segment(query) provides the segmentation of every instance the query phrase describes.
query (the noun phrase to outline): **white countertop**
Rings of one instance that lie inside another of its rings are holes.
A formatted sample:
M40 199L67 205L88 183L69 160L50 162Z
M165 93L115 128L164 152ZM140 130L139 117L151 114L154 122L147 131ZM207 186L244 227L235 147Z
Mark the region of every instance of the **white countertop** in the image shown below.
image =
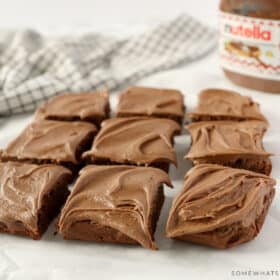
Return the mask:
M280 200L277 194L269 213L262 231L258 238L254 241L230 250L216 250L205 247L167 240L164 236L166 217L173 197L182 186L182 177L190 165L182 159L191 141L186 134L176 138L176 147L179 160L179 167L177 171L172 167L171 174L176 189L166 191L167 196L156 235L156 239L160 249L157 253L139 247L119 246L107 244L99 244L84 242L64 241L58 236L53 236L54 226L50 227L47 233L41 241L34 241L19 237L4 235L0 235L0 279L19 279L23 280L38 279L44 280L63 279L129 279L217 279L276 279L280 277L249 277L233 276L232 272L248 270L261 271L278 270L279 275L280 234ZM112 1L105 0L101 1L56 1L52 0L46 1L10 1L2 5L0 13L0 27L20 28L24 26L37 27L43 30L55 32L61 30L79 29L90 26L97 30L102 26L102 30L109 29L119 30L125 33L124 26L129 23L131 30L135 29L139 30L150 24L154 24L163 18L172 16L182 12L188 12L215 26L217 0L205 1L200 0L192 1L184 1L176 0L170 1L154 0L130 1L126 0ZM279 104L280 96L242 89L233 85L225 79L219 67L216 52L201 60L190 64L178 69L154 75L139 82L139 84L151 86L178 88L184 92L186 105L189 111L195 106L198 92L202 89L208 87L219 87L237 90L244 94L251 96L261 104L262 111L270 121L271 126L265 138L265 148L276 155L272 158L274 167L272 175L279 181L280 159L280 130L279 126L280 120ZM10 140L14 138L31 119L30 115L16 117L0 122L0 148L5 146ZM115 92L112 96L113 106L116 101ZM17 13L13 12L17 5Z

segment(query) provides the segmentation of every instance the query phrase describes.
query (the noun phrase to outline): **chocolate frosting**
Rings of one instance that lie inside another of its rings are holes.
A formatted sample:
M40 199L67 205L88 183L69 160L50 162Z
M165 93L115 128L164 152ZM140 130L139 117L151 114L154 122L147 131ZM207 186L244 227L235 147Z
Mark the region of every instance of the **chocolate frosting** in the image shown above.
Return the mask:
M38 119L45 119L68 118L71 120L74 118L82 120L87 120L91 119L95 117L106 117L106 111L109 104L108 93L104 91L105 92L79 93L70 93L56 96L50 99L46 102L37 110L36 117Z
M189 114L189 117L194 120L200 117L218 117L221 119L252 120L258 120L267 121L260 111L259 104L254 102L250 97L240 95L240 94L232 91L217 89L208 89L201 92L199 96L199 101L198 106L195 111Z
M154 204L159 187L163 184L172 185L167 174L159 169L147 167L123 166L99 166L89 165L80 171L80 175L62 211L58 225L60 232L71 230L71 226L82 221L88 220L119 231L147 248L157 249L149 228L151 211Z
M264 134L267 128L267 124L260 121L246 121L242 122L222 121L212 121L210 122L201 122L193 123L187 127L192 137L192 145L186 157L186 158L191 159L224 155L239 155L262 156L268 157L270 154L263 149L262 140Z
M133 117L129 118L116 118L107 120L102 123L101 130L97 136L90 151L85 152L83 156L85 159L89 156L95 159L100 159L107 160L118 163L130 163L140 165L147 165L156 162L170 162L176 164L176 154L172 144L172 139L174 134L180 132L180 126L174 121L168 119L152 118Z
M41 160L53 160L56 162L70 162L74 164L78 164L77 154L77 150L84 139L96 133L97 129L93 124L82 122L65 122L57 121L44 120L31 123L15 140L11 142L3 152L1 156L3 159L8 158L22 160L34 159Z
M64 167L53 165L38 165L13 162L0 163L0 222L12 232L18 228L21 222L27 230L31 232L37 233L38 229L38 213L42 206L44 196L51 192L60 180L66 176L70 179L72 176L70 171Z
M259 18L266 19L280 20L280 0L249 0L243 1L245 0L234 0L236 1L228 0L221 0L220 5L220 9L225 12L241 15Z
M128 89L128 90L121 94L117 110L117 115L156 115L169 115L183 117L184 115L184 102L183 97L180 91L169 89L161 89L141 87L132 87Z
M274 190L275 180L267 176L249 171L208 164L202 164L194 167L186 174L183 188L174 199L167 224L167 236L174 238L181 236L190 236L191 241L193 236L204 236L204 243L210 245L214 241L214 246L220 248L236 245L245 241L237 239L227 240L227 235L235 234L241 238L241 234L231 232L230 227L238 223L245 228L254 227L255 229L254 237L260 229L255 227L255 221L262 215L267 203L274 196ZM218 229L224 229L220 241L218 235L216 239L213 237L218 234ZM224 228L228 227L228 231Z

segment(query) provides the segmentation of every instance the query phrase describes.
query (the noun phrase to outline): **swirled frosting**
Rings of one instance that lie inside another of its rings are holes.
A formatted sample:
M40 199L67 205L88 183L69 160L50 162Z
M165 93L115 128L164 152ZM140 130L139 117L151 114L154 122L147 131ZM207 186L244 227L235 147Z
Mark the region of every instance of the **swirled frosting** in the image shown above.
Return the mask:
M183 97L181 92L177 90L167 89L162 89L142 87L131 87L120 95L119 102L117 110L117 115L120 116L122 115L143 116L169 115L183 117L184 115L184 102Z
M69 162L74 164L78 164L77 152L82 142L89 137L91 140L98 129L92 124L84 122L66 122L46 120L41 121L35 121L25 128L21 134L4 149L1 155L1 159L34 160L52 160L56 162Z
M78 120L88 120L98 124L101 120L105 118L108 113L109 107L109 100L107 92L93 92L91 93L70 93L56 96L50 99L46 102L37 110L36 115L36 119Z
M117 163L128 163L140 165L148 165L155 162L168 162L176 164L176 156L175 151L173 148L173 136L180 131L180 126L174 121L168 119L158 118L152 118L132 117L130 118L115 118L107 120L102 123L101 129L96 138L90 151L85 152L83 156L85 158L89 157L93 159L93 161L101 159Z
M271 155L265 151L263 147L262 140L264 134L267 128L267 124L260 121L246 121L242 122L222 121L213 121L211 122L199 122L193 123L187 127L192 137L192 145L186 157L186 158L191 159L223 155L255 155L267 156Z
M194 120L209 120L217 118L217 119L222 120L232 119L233 120L259 120L267 122L266 118L263 115L260 111L259 104L253 101L250 97L241 95L233 91L218 89L207 89L200 92L199 98L198 105L194 112L190 113L189 117Z
M267 211L274 195L274 190L275 180L267 176L249 171L208 164L202 164L196 166L189 171L185 177L184 186L174 200L170 212L167 224L167 236L173 238L180 238L220 248L231 247L250 240L254 238L260 230Z
M8 232L15 232L21 228L21 224L23 224L25 229L33 234L33 237L38 237L39 233L39 212L43 205L44 200L44 196L48 194L56 188L58 187L58 181L62 187L61 179L66 185L72 176L70 171L62 166L52 165L39 165L11 162L6 162L4 163L0 163L0 219L1 227L6 227Z
M70 231L72 226L76 223L87 221L97 224L114 229L134 240L143 246L147 248L155 249L156 248L150 228L151 221L153 214L152 212L157 203L157 196L158 190L163 184L172 185L167 174L159 169L148 167L122 166L99 166L89 165L80 171L80 175L62 211L58 225L60 233L63 235Z

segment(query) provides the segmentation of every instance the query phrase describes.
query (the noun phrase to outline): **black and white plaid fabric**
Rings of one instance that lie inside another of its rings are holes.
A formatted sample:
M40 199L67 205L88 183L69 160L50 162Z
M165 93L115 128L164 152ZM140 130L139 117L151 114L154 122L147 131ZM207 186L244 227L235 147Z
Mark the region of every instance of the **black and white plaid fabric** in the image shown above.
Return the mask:
M148 75L174 67L180 64L194 60L208 52L216 46L217 38L215 30L210 29L194 19L186 15L182 15L177 18L143 34L126 40L119 40L98 34L89 34L72 38L68 37L56 39L46 38L35 32L28 30L6 35L6 40L0 43L0 116L7 116L18 113L33 111L38 104L52 96L65 92L76 92L89 91L104 88L115 90L121 87L132 83Z

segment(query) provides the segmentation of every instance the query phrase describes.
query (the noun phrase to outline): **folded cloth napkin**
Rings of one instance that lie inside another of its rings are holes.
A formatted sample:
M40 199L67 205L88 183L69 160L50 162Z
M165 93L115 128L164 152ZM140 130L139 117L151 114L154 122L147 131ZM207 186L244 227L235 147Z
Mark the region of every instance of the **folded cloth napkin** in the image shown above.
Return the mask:
M217 38L216 31L204 25L187 15L182 15L169 22L164 23L155 28L144 33L124 40L108 37L98 34L86 34L82 36L57 38L51 38L45 37L34 31L27 30L16 32L6 35L4 42L0 42L0 116L7 116L18 113L33 111L38 104L52 96L65 92L79 92L90 91L105 88L109 90L115 90L154 73L165 70L196 59L204 55L216 46Z

